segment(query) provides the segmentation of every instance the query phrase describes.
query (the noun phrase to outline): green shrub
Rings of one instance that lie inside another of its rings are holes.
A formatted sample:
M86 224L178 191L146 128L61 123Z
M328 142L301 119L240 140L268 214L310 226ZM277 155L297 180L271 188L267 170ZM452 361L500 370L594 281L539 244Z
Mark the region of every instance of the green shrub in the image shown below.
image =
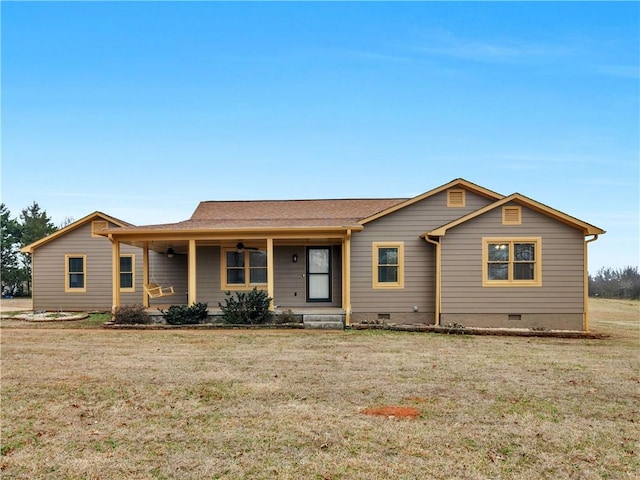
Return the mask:
M208 303L199 302L190 306L178 305L171 305L167 311L160 309L163 317L168 324L173 325L186 325L202 323L207 319L208 313Z
M117 324L146 324L150 323L150 316L146 313L144 305L125 305L117 308L114 315L113 322Z
M229 291L225 292L226 297L224 303L218 303L223 315L223 321L227 323L236 324L263 324L269 322L272 318L272 313L269 309L270 303L272 299L265 292L254 287L254 289L248 292L236 292L233 296Z

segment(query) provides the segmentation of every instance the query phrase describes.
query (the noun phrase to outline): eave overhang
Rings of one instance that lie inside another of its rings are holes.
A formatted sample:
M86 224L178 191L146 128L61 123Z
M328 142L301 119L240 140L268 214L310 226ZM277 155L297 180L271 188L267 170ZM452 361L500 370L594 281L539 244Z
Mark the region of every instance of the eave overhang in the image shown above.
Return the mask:
M399 210L442 192L443 192L451 188L462 187L477 194L492 200L496 200L504 198L504 196L498 193L485 188L463 179L459 178L452 181L446 184L426 192L389 208L376 214L359 221L359 224L363 225Z
M133 227L132 224L110 216L98 211L96 211L62 228L47 236L21 248L19 252L32 254L35 249L44 245L86 224L91 221L98 219L103 220L123 228ZM102 234L103 231L100 231L95 234Z
M575 228L582 230L584 235L599 235L607 232L595 226L552 208L518 193L514 193L482 208L468 214L456 220L420 235L421 238L432 238L444 236L448 230L477 217L511 202L517 203Z
M163 229L142 227L131 229L110 229L101 231L100 234L115 240L123 242L131 241L158 240L187 240L191 239L198 240L227 240L240 238L247 239L280 238L311 238L334 237L344 237L350 232L363 230L362 225L349 225L347 226L277 227L206 228L169 228Z

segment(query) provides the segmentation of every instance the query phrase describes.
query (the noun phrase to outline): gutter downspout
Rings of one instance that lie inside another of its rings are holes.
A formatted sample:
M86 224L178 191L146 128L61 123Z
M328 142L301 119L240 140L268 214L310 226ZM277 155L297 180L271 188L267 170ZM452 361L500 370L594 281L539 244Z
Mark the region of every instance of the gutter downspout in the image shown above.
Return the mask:
M597 240L598 238L598 234L594 234L592 238L584 241L584 252L583 256L584 260L584 304L583 325L583 329L586 333L589 331L589 294L588 289L589 285L588 280L588 244Z
M428 243L435 245L436 262L435 275L435 325L438 326L440 325L441 304L441 245L439 241L436 241L429 238L426 234L424 238Z

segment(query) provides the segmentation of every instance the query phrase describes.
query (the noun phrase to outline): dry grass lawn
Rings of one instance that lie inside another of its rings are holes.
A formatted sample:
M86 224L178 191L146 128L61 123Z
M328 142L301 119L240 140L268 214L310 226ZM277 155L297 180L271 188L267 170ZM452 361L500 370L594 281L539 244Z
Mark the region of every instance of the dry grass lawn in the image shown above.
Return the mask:
M597 300L592 302L592 330L613 335L607 340L589 340L472 336L367 331L310 333L303 331L114 331L95 328L61 328L1 320L1 471L4 479L343 479L637 479L640 475L639 437L640 415L640 302ZM361 414L366 407L405 406L421 410L418 419L401 419Z

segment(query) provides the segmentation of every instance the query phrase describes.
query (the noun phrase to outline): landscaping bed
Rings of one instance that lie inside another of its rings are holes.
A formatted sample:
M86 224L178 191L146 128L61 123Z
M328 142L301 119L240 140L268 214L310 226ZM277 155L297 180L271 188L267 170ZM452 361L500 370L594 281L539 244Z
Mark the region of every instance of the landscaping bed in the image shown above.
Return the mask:
M353 324L346 328L357 330L366 330L370 329L377 330L402 331L409 332L426 332L461 335L484 335L507 336L542 337L565 338L602 339L609 338L609 335L598 333L578 331L560 330L544 330L516 328L490 328L468 327L455 327L415 324L402 325L380 324Z
M34 311L32 312L21 312L17 314L2 314L1 318L3 319L20 320L28 322L36 322L40 323L47 322L62 322L82 320L88 318L89 314L85 312L56 312Z

